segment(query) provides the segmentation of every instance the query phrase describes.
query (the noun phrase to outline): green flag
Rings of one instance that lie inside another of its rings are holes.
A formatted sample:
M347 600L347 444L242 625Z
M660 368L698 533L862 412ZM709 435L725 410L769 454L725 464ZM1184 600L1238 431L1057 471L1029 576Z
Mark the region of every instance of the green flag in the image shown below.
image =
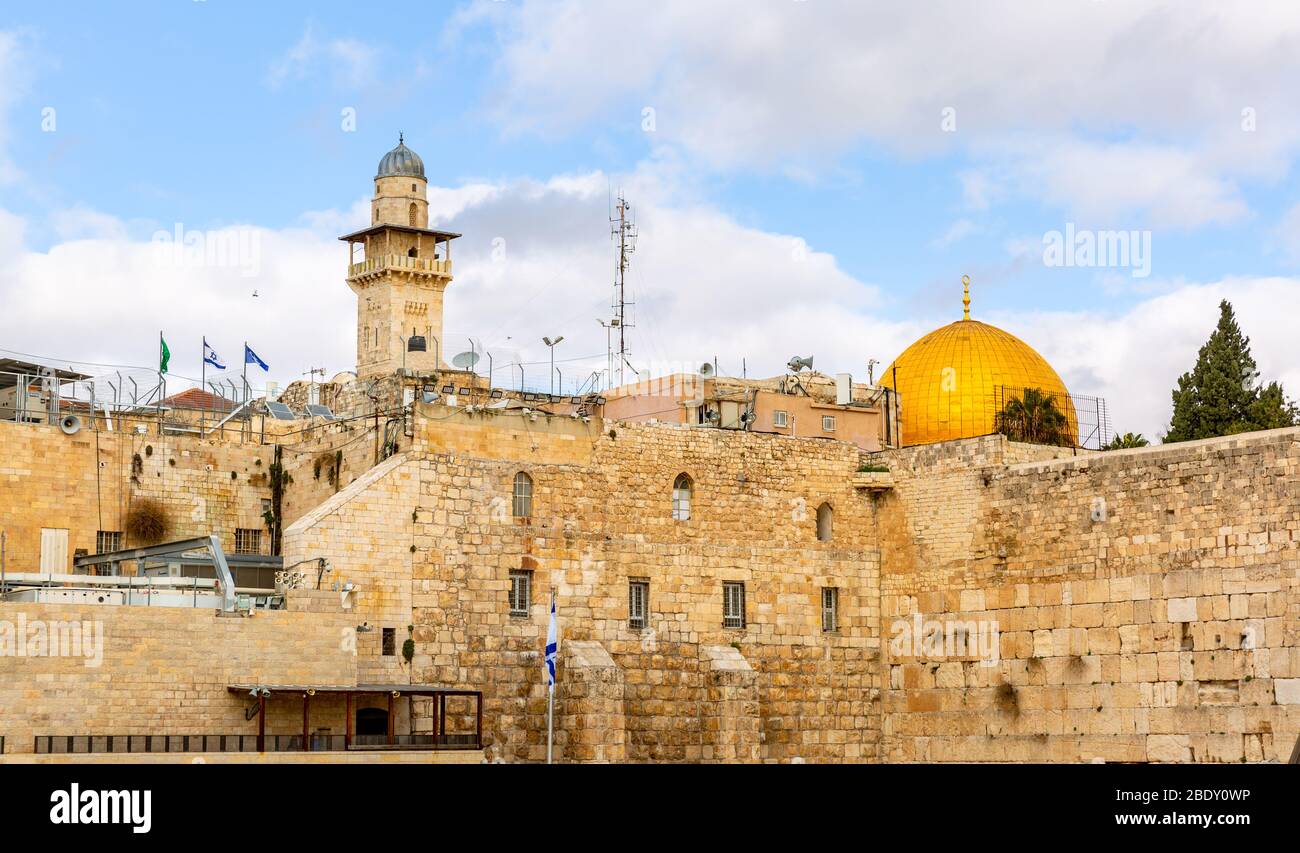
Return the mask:
M168 369L168 364L170 357L170 351L164 339L160 333L160 365L159 369L160 373L167 373Z

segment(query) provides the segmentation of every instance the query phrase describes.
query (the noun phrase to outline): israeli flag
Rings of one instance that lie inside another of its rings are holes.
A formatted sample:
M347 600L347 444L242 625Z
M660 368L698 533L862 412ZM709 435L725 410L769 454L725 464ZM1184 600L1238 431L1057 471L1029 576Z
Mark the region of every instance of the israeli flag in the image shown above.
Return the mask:
M218 369L225 369L225 365L218 354L209 346L204 337L203 342L203 352L204 356L203 361L214 366Z
M545 660L547 665L550 691L554 691L556 676L556 663L558 647L558 636L556 616L556 602L553 596L545 653Z
M257 355L246 343L245 345L245 364L255 364L259 366L265 371L269 371L269 366L262 360Z

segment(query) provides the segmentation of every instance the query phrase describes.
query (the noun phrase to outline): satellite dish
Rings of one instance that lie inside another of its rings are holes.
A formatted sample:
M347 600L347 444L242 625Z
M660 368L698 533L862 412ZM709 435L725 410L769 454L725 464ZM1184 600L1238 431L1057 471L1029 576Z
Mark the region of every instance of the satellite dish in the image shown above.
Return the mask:
M713 376L714 372L714 368L712 364L708 362L704 362L699 369L699 375L706 378Z
M804 357L794 356L788 363L788 367L791 371L796 373L805 368L812 369L813 365L813 356Z
M480 357L478 353L474 351L465 351L454 356L452 360L454 366L463 370L473 370Z

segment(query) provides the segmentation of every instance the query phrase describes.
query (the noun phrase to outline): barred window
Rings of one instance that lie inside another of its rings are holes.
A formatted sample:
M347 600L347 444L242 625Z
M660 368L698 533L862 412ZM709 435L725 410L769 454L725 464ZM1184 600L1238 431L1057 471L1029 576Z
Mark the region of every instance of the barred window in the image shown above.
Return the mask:
M839 630L838 613L838 588L825 586L822 590L822 631L827 632L833 632Z
M394 656L396 653L396 637L395 628L386 627L382 629L382 655L387 656Z
M783 428L788 426L788 412L780 410L776 410L773 414L773 427Z
M526 616L530 615L532 577L533 573L527 570L511 570L510 577L509 610L512 616Z
M648 592L649 584L645 581L629 581L629 627L635 630L643 629L647 626L648 616Z
M746 624L745 613L745 591L744 584L739 582L724 582L723 586L724 600L724 628L744 628Z
M678 474L673 486L672 499L672 516L674 520L681 521L689 520L691 516L691 504L693 492L693 484L691 479L686 473Z
M235 530L235 554L261 554L261 529L241 529Z
M97 531L96 538L96 554L102 554L114 551L121 550L123 535L121 531L102 531Z
M836 427L835 422L835 417L831 416L822 416L822 427L823 431L830 432L834 432Z
M516 518L531 518L533 511L533 481L530 475L521 471L514 476L513 490L512 515Z

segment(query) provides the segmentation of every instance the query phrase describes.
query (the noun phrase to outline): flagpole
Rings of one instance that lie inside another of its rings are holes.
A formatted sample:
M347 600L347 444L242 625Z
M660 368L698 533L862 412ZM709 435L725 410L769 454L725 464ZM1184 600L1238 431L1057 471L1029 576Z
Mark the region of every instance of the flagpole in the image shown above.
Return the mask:
M165 343L163 333L160 329L159 340L160 338L159 353L159 371L160 385L156 405L159 428L159 435L163 435L162 425L161 404L166 394L165 376L162 359Z
M248 346L247 341L244 342L245 350L243 356L243 389L245 396L245 403L248 403L249 391L247 380Z
M199 390L206 393L206 378L207 348L205 335L202 339L203 346L201 353L202 358L201 371L201 385ZM201 406L200 437L202 438L204 433L206 409ZM203 398L200 395L200 403Z
M550 680L548 694L547 721L547 765L552 764L553 720L554 682ZM551 619L553 624L556 617L555 614L556 598L554 588L551 591ZM557 643L558 641L558 630L557 632Z

